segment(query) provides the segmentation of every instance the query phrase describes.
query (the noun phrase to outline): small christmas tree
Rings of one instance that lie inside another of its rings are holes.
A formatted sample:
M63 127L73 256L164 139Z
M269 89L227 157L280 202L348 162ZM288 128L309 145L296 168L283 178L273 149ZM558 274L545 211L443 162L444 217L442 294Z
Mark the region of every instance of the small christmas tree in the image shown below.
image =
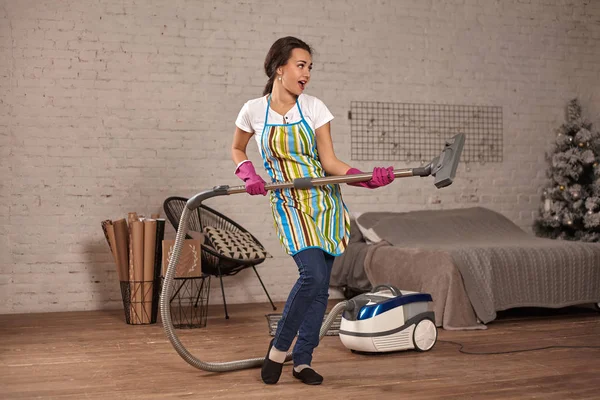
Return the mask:
M539 215L534 224L534 231L538 236L556 239L577 240L588 242L600 242L600 133L592 128L592 124L582 117L581 107L577 99L573 99L568 104L566 122L561 125L558 131L553 152L547 156L550 165L547 174L549 181L548 185L544 188Z

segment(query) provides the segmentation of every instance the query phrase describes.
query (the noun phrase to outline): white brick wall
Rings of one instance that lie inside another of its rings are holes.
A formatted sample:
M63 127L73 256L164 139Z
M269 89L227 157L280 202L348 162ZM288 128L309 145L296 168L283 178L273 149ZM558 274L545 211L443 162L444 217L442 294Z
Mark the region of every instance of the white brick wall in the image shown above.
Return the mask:
M129 210L147 214L160 211L163 199L170 195L190 195L217 184L237 184L229 151L235 118L243 102L260 95L265 81L261 67L268 47L278 36L297 35L316 47L314 76L308 92L323 99L334 114L333 135L338 157L366 170L376 163L350 161L350 125L346 116L352 100L503 106L504 162L491 164L461 164L455 185L439 191L428 180L406 179L379 191L344 188L346 202L352 211L446 208L479 205L496 209L529 231L546 169L544 156L563 117L566 101L578 95L585 109L597 117L600 107L600 2L592 0L445 0L256 2L171 0L140 1L122 0L87 1L0 0L0 218L0 313L121 308L118 280L100 226L100 220L124 218ZM267 200L236 195L207 202L237 220L258 236L275 256L259 269L274 299L284 300L296 276L295 266L276 241ZM230 303L267 301L251 270L225 280ZM218 281L212 284L211 303L221 303ZM252 147L250 157L258 163L258 152Z

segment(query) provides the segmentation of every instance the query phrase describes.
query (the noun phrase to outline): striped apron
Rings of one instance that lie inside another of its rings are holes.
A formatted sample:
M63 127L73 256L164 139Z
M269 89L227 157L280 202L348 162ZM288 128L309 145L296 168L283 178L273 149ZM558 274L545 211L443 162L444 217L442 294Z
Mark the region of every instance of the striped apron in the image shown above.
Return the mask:
M290 188L270 191L270 203L279 239L289 255L293 255L307 248L319 248L332 255L336 256L344 253L349 237L350 220L347 208L343 202L339 184L314 187L310 189L298 189ZM315 134L306 121L296 99L296 103L301 117L299 122L288 124L269 124L268 120L271 96L268 100L264 126L261 138L260 152L263 159L265 168L273 181L291 181L297 178L312 177L325 177L325 172L318 158Z

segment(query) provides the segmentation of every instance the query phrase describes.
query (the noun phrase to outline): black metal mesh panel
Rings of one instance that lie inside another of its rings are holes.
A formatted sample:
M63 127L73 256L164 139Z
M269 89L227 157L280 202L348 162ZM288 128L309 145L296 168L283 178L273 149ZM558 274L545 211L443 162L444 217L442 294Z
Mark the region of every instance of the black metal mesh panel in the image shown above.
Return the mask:
M492 106L426 104L352 101L349 116L351 123L351 159L356 160L383 160L428 162L439 154L443 148L446 140L458 133L463 133L467 136L461 159L465 162L501 162L503 153L502 130L502 107Z
M269 333L271 336L275 336L278 324L283 314L275 313L271 314L266 314L267 319L269 327ZM338 336L340 328L342 314L338 314L325 334L327 336ZM323 319L323 323L327 318L329 313L326 313Z

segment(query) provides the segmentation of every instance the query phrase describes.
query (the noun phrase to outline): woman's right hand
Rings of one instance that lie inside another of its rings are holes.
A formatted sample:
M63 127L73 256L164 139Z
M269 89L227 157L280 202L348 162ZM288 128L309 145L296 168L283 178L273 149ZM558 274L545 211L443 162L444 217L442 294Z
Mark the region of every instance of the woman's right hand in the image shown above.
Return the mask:
M257 174L251 161L243 161L238 167L235 172L236 175L245 182L245 188L247 193L251 195L256 195L260 194L264 196L268 193L265 188L265 182L262 177Z

